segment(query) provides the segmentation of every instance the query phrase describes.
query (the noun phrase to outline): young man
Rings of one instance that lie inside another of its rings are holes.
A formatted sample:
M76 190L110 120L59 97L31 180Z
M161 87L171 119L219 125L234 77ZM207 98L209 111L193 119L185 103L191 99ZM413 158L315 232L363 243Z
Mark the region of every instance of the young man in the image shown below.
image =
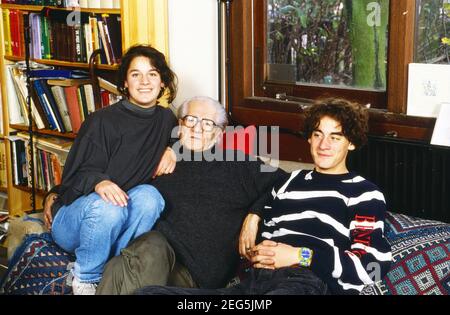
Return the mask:
M383 236L385 209L384 196L374 184L347 169L346 160L348 152L357 149L365 143L368 126L368 117L364 108L344 100L335 100L331 99L318 102L307 111L305 122L305 135L308 140L315 167L313 171L300 170L293 172L287 181L275 185L272 191L273 202L262 211L263 219L257 245L248 249L245 255L253 264L248 278L232 288L213 290L185 289L153 286L137 291L141 294L328 294L358 294L364 287L383 277L389 269L391 258L390 246Z

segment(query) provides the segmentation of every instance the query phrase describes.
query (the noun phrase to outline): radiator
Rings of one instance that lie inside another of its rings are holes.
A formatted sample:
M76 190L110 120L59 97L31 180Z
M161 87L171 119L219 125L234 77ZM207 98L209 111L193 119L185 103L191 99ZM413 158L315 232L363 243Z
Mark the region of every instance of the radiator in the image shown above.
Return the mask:
M348 168L357 172L366 178L378 185L385 195L388 211L406 214L412 216L442 221L450 223L450 174L449 170L450 160L450 148L441 147L420 143L399 140L391 138L379 137L370 137L368 145L359 150L348 155Z

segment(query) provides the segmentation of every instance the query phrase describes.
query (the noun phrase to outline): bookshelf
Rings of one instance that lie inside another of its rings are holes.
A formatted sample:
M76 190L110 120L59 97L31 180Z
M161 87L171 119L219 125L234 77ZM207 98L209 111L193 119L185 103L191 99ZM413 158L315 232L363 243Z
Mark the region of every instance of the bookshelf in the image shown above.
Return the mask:
M24 60L24 56L16 53L7 53L5 45L5 26L4 12L10 12L10 10L16 10L26 14L38 14L47 9L64 12L73 12L73 8L44 7L44 6L1 3L1 9L2 15L0 21L0 77L1 86L3 134L0 134L0 146L3 145L6 159L6 187L0 188L0 192L6 192L8 196L8 207L10 215L21 215L25 212L30 210L30 188L26 185L15 185L12 156L12 144L17 133L28 132L28 126L10 122L10 115L8 107L13 96L8 91L6 82L9 74L6 66ZM167 0L120 0L120 9L100 8L76 8L79 12L87 14L91 17L107 15L118 16L120 20L120 38L110 38L121 42L121 53L134 44L142 43L151 44L162 52L168 55L168 33ZM68 69L89 70L89 63L70 60L36 58L31 56L30 60L42 65L52 66L56 69ZM64 139L73 140L77 134L73 132L61 132L47 128L39 129L33 125L33 134L37 137L48 137L56 139ZM108 64L96 62L95 67L96 75L105 76L110 82L119 66L112 62ZM36 208L40 209L45 190L36 188ZM36 150L42 147L35 143Z

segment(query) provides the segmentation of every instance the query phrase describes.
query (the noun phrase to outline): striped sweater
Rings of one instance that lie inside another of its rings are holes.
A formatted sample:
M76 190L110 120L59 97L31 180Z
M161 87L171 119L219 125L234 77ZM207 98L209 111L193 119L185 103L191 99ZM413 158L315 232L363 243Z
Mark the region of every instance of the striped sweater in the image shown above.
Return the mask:
M264 208L260 240L269 239L296 247L308 247L314 251L311 267L312 271L323 280L334 294L358 294L364 287L383 277L388 271L392 258L390 247L383 234L385 212L386 208L384 196L374 184L352 172L341 175L332 175L319 173L315 171L298 170L292 173L288 180L275 186L272 192L273 198L272 204Z

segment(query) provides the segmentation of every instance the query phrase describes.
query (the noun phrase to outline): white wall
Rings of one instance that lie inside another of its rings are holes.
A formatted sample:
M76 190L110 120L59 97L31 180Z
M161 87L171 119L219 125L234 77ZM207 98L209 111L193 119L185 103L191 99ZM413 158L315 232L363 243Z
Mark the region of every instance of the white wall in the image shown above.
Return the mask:
M169 0L169 55L171 68L174 70L178 77L179 81L177 97L174 102L176 106L180 104L187 98L198 95L203 95L218 99L219 94L218 89L218 33L217 0Z

